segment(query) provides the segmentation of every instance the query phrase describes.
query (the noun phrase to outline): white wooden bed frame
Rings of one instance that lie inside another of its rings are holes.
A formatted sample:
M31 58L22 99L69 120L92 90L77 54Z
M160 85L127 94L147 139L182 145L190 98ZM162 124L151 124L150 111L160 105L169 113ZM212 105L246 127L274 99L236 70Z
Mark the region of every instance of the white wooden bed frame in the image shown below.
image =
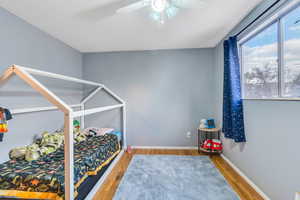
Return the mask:
M73 141L73 119L76 117L80 117L81 121L81 126L84 127L84 116L101 112L120 108L122 117L123 146L120 154L116 158L87 196L86 199L92 199L95 194L110 172L122 155L127 146L126 143L126 105L124 100L123 100L104 85L99 83L84 80L67 76L34 69L15 65L7 68L4 73L0 77L0 86L4 84L14 75L18 76L55 106L49 107L41 107L18 109L12 110L12 114L20 114L53 110L61 110L64 114L64 136L65 140L64 147L65 171L65 200L74 200L74 186L73 151L74 146ZM80 104L68 105L31 75L41 76L84 84L89 85L96 86L97 88L81 100ZM119 104L101 107L85 110L84 107L85 103L91 99L96 94L101 90L103 90L119 102ZM81 109L78 111L72 111L76 107Z

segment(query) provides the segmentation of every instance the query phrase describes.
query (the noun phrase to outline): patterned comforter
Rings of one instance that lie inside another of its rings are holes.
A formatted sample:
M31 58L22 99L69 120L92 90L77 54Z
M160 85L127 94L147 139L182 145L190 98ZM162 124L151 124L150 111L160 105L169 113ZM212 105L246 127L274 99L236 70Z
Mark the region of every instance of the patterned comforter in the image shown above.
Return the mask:
M64 149L60 147L57 151L50 154L35 161L29 162L24 160L20 161L11 160L0 165L0 196L25 198L54 199L64 199ZM120 147L117 136L111 134L107 134L103 136L95 136L74 145L74 176L75 188L76 190L88 175L94 175L113 158L118 154Z

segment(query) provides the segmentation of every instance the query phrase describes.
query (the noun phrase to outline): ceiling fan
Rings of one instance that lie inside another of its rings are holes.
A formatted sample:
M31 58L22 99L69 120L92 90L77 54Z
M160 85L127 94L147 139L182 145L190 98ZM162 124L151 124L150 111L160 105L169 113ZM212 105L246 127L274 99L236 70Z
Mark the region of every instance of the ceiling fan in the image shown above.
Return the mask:
M129 5L120 8L115 12L120 13L126 13L135 11L146 7L151 8L152 13L151 11L150 15L152 19L161 23L162 24L164 24L165 20L173 17L176 16L180 9L198 7L196 6L201 6L205 3L204 2L200 0L141 0L130 3Z
M194 8L201 7L205 4L204 0L115 0L108 4L103 5L85 12L84 14L97 20L118 14L134 12L143 9L148 9L150 17L154 20L162 24L164 23L166 19L169 19L177 15L181 9L190 9Z

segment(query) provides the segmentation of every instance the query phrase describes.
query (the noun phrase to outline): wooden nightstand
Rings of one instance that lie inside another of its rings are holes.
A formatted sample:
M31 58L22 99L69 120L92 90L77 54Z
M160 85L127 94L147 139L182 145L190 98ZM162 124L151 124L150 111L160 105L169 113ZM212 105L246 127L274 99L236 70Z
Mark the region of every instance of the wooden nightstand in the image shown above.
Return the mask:
M221 133L221 129L219 128L214 128L208 129L210 128L198 128L198 150L199 154L201 152L217 154L221 154L222 152L222 150L211 150L205 149L201 147L205 141L205 140L210 139L216 139L220 140Z

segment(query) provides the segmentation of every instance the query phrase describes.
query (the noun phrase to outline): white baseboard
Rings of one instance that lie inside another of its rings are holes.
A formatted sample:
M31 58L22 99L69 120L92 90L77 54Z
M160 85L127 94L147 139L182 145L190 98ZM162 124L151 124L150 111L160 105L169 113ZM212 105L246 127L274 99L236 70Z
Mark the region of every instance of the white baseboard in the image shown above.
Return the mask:
M133 150L134 149L160 149L175 150L192 150L199 149L195 146L131 146Z
M223 154L221 154L221 157L236 171L250 186L265 200L270 200L272 199L268 197L254 182L249 178L237 167Z

